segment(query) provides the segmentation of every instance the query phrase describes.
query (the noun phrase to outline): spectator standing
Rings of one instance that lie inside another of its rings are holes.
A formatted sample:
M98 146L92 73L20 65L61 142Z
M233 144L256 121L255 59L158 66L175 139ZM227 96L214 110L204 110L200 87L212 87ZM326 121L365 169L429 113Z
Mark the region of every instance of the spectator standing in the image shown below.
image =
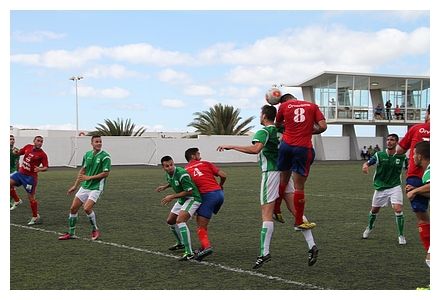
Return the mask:
M391 120L392 119L391 114L391 110L392 104L390 100L387 100L387 101L385 105L386 111L386 116L387 120Z

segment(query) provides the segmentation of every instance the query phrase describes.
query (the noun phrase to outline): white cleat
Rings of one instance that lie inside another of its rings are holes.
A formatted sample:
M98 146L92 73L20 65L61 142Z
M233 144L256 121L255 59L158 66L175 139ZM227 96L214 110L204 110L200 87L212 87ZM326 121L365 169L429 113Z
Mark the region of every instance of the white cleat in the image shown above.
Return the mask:
M38 213L37 217L32 217L30 221L29 221L27 225L34 225L41 224L41 219L39 214Z
M367 239L368 238L370 233L372 230L373 229L369 229L368 225L363 233L362 237L363 239Z
M399 236L398 239L400 245L406 245L407 241L406 243L406 240L404 236Z
M14 200L14 202L10 208L11 211L15 209L24 202L20 199L18 202L15 202Z

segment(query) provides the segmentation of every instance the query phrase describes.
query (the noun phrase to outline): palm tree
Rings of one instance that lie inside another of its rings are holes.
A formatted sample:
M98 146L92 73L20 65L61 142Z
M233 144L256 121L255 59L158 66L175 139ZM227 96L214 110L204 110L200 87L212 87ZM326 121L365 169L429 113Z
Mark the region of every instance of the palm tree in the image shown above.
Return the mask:
M115 122L115 120L105 119L103 124L98 123L98 126L95 127L96 131L89 132L88 135L115 136L140 136L147 130L143 127L141 127L134 132L136 124L132 123L131 119L126 119L126 120L118 118Z
M219 103L210 108L208 111L198 112L194 113L195 117L191 123L186 126L190 127L194 127L199 134L208 135L246 135L254 126L245 127L256 117L253 116L248 118L239 124L239 123L242 118L239 116L240 110L228 105L223 105Z

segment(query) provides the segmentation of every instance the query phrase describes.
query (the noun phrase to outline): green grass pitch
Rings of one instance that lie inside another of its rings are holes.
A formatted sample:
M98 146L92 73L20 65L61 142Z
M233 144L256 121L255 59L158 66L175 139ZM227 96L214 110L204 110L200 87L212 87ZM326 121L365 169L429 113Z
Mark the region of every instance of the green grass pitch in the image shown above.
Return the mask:
M156 193L154 188L164 182L164 171L159 167L113 167L103 196L94 207L102 234L100 241L89 241L90 225L82 209L77 227L78 240L58 241L57 234L67 231L67 219L72 197L65 194L76 176L78 169L53 168L40 175L37 193L43 224L31 228L26 225L31 215L29 204L21 187L17 191L24 201L23 205L10 213L10 289L15 290L39 289L46 290L81 290L86 289L109 290L158 290L163 289L182 290L257 290L335 289L340 290L377 289L381 290L412 289L430 284L429 270L424 261L424 250L419 240L415 215L411 211L406 198L404 207L407 245L398 245L394 214L390 207L383 208L378 217L375 228L368 240L360 238L366 225L373 192L371 175L361 173L361 162L316 162L312 167L311 174L306 186L306 216L318 225L313 231L316 243L320 249L318 262L312 268L307 265L307 246L301 233L292 230L292 220L284 204L282 208L286 224L276 223L271 246L272 260L256 271L252 270L258 252L261 221L259 202L260 173L257 165L219 165L229 175L225 187L225 202L219 214L212 219L209 232L215 253L200 263L194 261L180 262L176 258L182 254L166 250L175 241L165 221L171 207L160 206L160 199L168 192ZM194 249L199 246L194 221L189 221Z

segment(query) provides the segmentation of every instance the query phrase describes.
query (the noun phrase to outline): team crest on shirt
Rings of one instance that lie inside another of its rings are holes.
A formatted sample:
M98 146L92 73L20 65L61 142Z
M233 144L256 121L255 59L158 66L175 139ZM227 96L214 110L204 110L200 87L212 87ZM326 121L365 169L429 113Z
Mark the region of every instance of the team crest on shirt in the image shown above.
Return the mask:
M175 180L175 186L179 186L179 181Z
M395 163L396 161L396 164L400 164L400 159L396 159Z

